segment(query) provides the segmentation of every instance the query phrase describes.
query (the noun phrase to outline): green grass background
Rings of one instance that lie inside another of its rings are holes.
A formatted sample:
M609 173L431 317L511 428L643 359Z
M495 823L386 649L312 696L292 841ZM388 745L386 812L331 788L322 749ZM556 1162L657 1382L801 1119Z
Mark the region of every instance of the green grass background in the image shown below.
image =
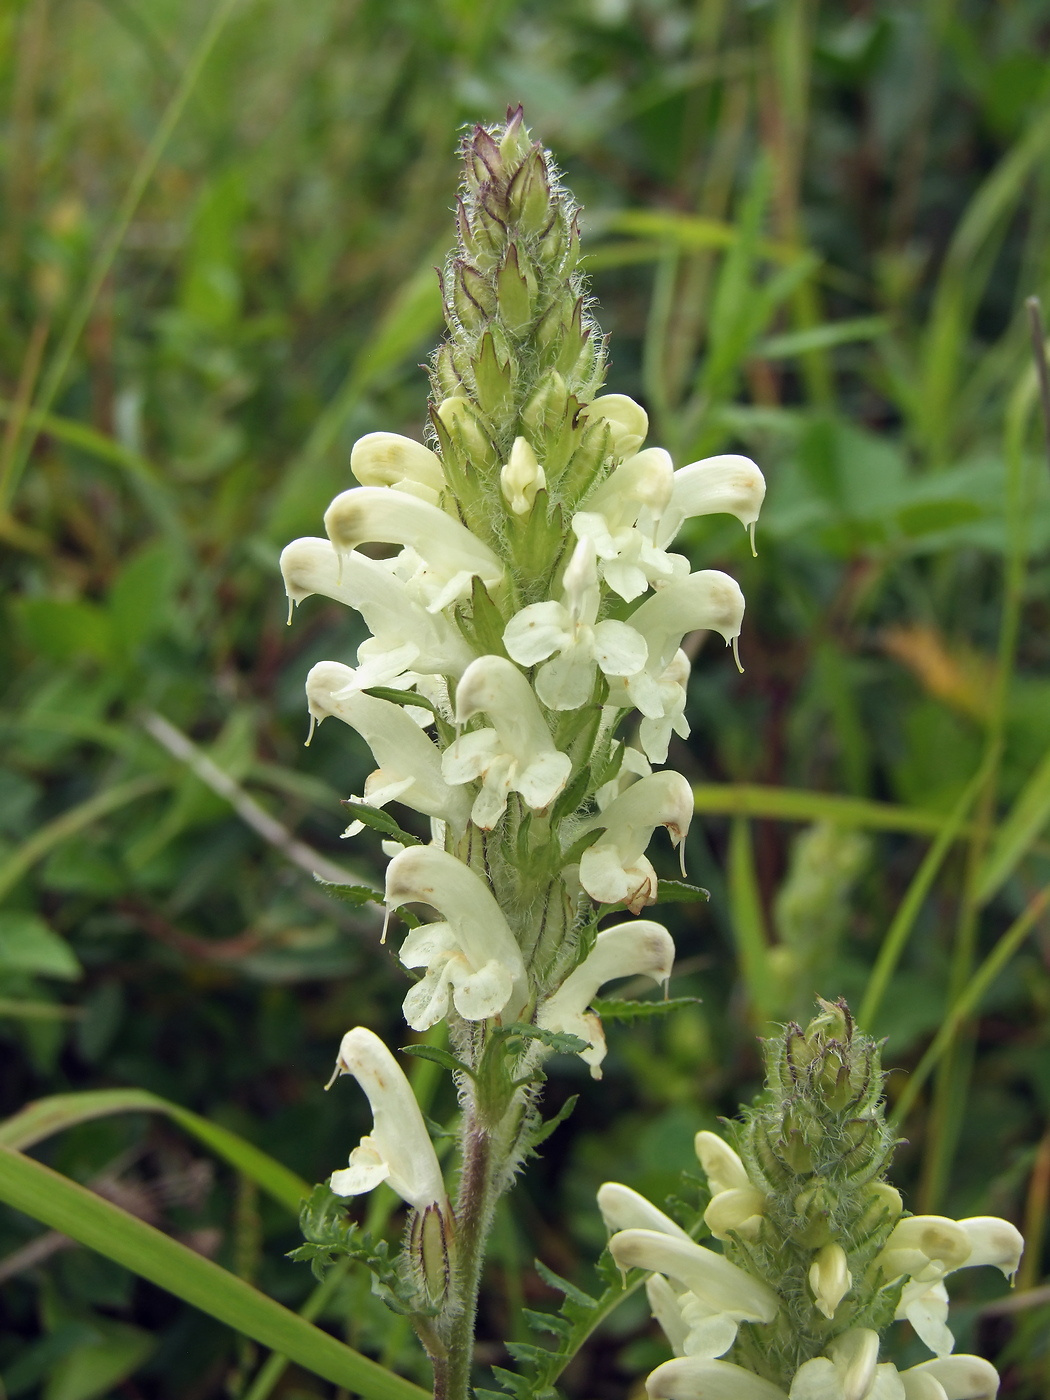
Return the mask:
M957 1277L959 1343L997 1359L1008 1397L1042 1397L1050 1386L1045 1218L1050 1182L1050 831L1050 483L1025 297L1050 297L1050 22L1041 0L768 0L223 0L10 0L0 10L3 218L0 228L0 537L5 588L0 636L0 1048L4 1113L45 1094L136 1085L240 1132L311 1182L339 1167L369 1120L352 1085L322 1095L341 1032L360 1022L403 1044L402 975L361 913L328 900L303 869L243 820L245 797L354 878L377 882L383 862L372 832L340 845L341 808L370 767L363 743L327 724L306 751L305 670L322 656L351 661L363 631L346 610L311 599L287 631L277 553L291 536L316 533L357 436L378 428L420 435L427 381L419 366L440 332L435 268L451 241L459 130L520 102L584 206L584 247L612 357L609 389L639 397L678 465L724 449L752 454L770 482L754 561L734 520L692 521L685 542L695 565L730 569L748 596L741 678L715 647L697 656L691 692L692 739L671 752L699 793L688 868L712 903L666 911L680 949L674 993L703 999L671 1016L611 1029L605 1080L592 1086L575 1060L556 1062L548 1103L581 1100L499 1215L486 1291L481 1359L500 1363L502 1338L526 1340L520 1308L551 1305L531 1258L583 1282L603 1239L592 1191L611 1174L663 1199L689 1164L691 1136L756 1090L758 1033L842 993L886 1045L903 1137L896 1176L914 1210L1010 1216L1030 1237L1017 1308L1003 1313L996 1278ZM64 1400L335 1395L294 1366L257 1379L262 1352L100 1257L46 1241L30 1220L0 1214L1 1372L9 1395ZM173 1122L142 1112L95 1119L47 1139L37 1153L299 1308L314 1282L283 1255L298 1239L294 1218ZM618 1312L564 1380L571 1396L625 1397L664 1354L637 1299ZM411 1336L349 1275L310 1304L325 1326L425 1384ZM159 713L238 784L241 815L157 740ZM418 1090L439 1123L456 1105L420 1060ZM396 1237L400 1219L380 1192L367 1210ZM894 1359L920 1359L900 1326Z

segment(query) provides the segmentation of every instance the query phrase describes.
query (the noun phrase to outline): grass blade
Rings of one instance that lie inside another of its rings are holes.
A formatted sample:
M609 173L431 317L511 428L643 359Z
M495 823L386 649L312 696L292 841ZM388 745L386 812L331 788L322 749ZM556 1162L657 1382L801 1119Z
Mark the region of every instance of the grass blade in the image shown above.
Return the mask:
M34 410L45 415L55 401L79 340L141 200L218 39L239 0L220 0L217 5L150 142L140 160L117 212L116 218L98 252L82 293L72 312L46 372ZM0 486L0 510L9 504L28 461L36 435L36 429L31 429L10 456Z
M1013 872L1050 821L1050 750L1017 798L1014 806L999 826L991 846L976 876L974 898L982 906L992 899Z
M8 1148L0 1148L0 1200L114 1261L269 1348L275 1348L311 1372L371 1400L424 1400L428 1393L352 1349L209 1260L36 1161Z
M731 920L742 972L749 996L758 1020L765 1021L773 1010L773 989L768 956L768 945L751 839L750 824L745 818L736 818L731 828L728 863L728 885Z
M755 817L776 820L806 822L820 821L862 829L881 830L937 835L943 828L947 819L938 813L881 802L810 791L753 784L726 785L700 784L693 787L694 810L699 813ZM963 827L958 835L964 836L969 833Z
M923 1085L952 1044L959 1029L979 1005L980 1000L1020 946L1050 904L1050 885L1034 897L998 941L992 951L977 968L963 992L951 1008L937 1034L908 1080L894 1107L892 1120L895 1125L902 1124L913 1106Z
M22 1151L56 1133L81 1123L113 1114L131 1112L155 1112L165 1114L265 1191L297 1218L302 1200L310 1194L310 1185L275 1159L238 1135L177 1104L141 1089L115 1089L58 1095L34 1101L0 1125L0 1146Z
M144 775L105 789L42 826L16 848L0 865L0 900L4 897L30 868L54 848L100 818L168 785L168 779L152 775Z
M959 837L975 801L987 777L985 765L968 786L928 852L911 882L883 941L858 1014L858 1023L870 1032L889 984L920 911L948 852Z

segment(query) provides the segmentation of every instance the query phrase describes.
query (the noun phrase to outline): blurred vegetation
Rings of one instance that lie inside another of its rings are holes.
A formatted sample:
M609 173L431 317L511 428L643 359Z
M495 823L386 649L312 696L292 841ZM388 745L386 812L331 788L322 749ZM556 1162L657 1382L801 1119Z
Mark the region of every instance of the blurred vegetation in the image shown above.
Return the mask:
M367 1124L362 1095L322 1092L341 1032L359 1022L402 1044L402 976L359 911L331 902L308 874L313 858L375 883L380 866L373 832L340 846L341 798L361 787L367 752L327 725L307 751L303 677L314 659L352 659L360 637L346 611L315 598L286 633L277 554L291 536L316 533L357 436L379 428L421 435L426 387L419 365L439 332L435 267L450 241L458 130L520 101L580 199L600 321L612 340L611 389L640 397L676 462L742 449L762 465L770 486L754 561L736 525L694 520L688 547L739 577L748 599L742 678L717 654L694 668L691 741L670 757L698 786L689 875L713 890L709 908L666 910L681 951L674 993L704 998L674 1015L612 1029L605 1081L592 1087L576 1061L558 1061L551 1106L582 1089L580 1103L500 1215L483 1318L484 1360L503 1361L499 1338L523 1338L520 1306L550 1303L530 1259L584 1280L602 1239L592 1191L610 1173L660 1200L689 1161L692 1134L755 1090L762 1027L844 992L904 1074L890 1081L906 1138L899 1183L914 1209L1010 1216L1030 1239L1014 1311L978 1276L956 1311L960 1345L996 1359L1012 1398L1050 1390L1046 1220L1050 1166L1050 493L1024 298L1050 294L1050 22L1041 0L854 0L693 0L239 0L10 0L1 10L4 216L0 235L0 526L4 574L0 798L0 1047L5 1115L48 1093L137 1086L237 1131L311 1182L329 1175ZM257 1349L150 1285L5 1209L0 1219L1 1371L10 1398L302 1396L334 1393L306 1372L263 1364ZM97 1117L44 1140L37 1154L299 1308L315 1285L283 1255L298 1239L295 1218L168 1117L140 1111ZM622 1397L663 1353L636 1298L614 1316L564 1381L569 1394ZM355 1276L334 1276L309 1306L329 1328L425 1384L413 1340ZM185 737L234 784L223 797L186 762ZM421 1060L419 1092L438 1122L456 1110ZM371 1225L399 1227L391 1199L375 1193Z

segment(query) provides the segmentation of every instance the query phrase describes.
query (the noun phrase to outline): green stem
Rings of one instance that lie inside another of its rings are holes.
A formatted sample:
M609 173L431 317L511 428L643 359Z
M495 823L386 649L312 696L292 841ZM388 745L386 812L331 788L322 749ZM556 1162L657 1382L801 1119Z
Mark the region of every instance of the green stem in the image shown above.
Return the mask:
M457 1211L456 1298L458 1309L448 1328L446 1355L434 1359L434 1400L466 1400L470 1393L478 1296L487 1237L494 1201L493 1140L478 1119L476 1108L472 1105L467 1111L463 1142L463 1164Z
M979 885L982 866L995 829L1000 770L1005 746L1007 707L1014 669L1024 596L1028 539L1026 497L1029 493L1025 456L1027 436L1036 397L1035 371L1019 385L1007 410L1005 437L1008 549L996 674L982 766L986 781L978 802L968 852L965 883L952 952L949 980L949 1005L957 1006L973 976L978 943L981 905ZM960 1024L953 1039L946 1043L937 1072L930 1118L930 1148L925 1157L920 1199L922 1210L935 1213L946 1186L965 1118L965 1106L975 1050L971 1032Z

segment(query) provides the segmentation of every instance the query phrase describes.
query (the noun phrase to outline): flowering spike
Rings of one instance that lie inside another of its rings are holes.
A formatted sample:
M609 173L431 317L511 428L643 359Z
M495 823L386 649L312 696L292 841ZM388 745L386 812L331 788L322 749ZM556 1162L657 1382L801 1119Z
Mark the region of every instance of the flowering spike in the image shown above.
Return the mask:
M953 1356L945 1278L959 1268L991 1263L1009 1277L1019 1264L1022 1238L1009 1222L983 1216L957 1222L943 1217L903 1216L900 1194L881 1179L892 1145L883 1112L878 1045L858 1031L844 1002L820 1002L820 1012L805 1029L793 1024L765 1043L766 1087L734 1134L739 1153L708 1130L697 1134L696 1149L713 1195L704 1220L724 1245L719 1260L773 1293L777 1306L762 1317L744 1318L731 1282L716 1296L708 1260L690 1276L674 1251L698 1250L644 1229L627 1229L610 1243L618 1264L652 1268L670 1282L648 1288L651 1305L679 1359L656 1369L647 1382L650 1395L676 1400L733 1400L772 1385L782 1400L944 1400L948 1397L994 1399L999 1384L994 1368L978 1358ZM903 1317L938 1358L902 1372L880 1358L879 1332ZM735 1342L724 1346L726 1317L733 1323Z

